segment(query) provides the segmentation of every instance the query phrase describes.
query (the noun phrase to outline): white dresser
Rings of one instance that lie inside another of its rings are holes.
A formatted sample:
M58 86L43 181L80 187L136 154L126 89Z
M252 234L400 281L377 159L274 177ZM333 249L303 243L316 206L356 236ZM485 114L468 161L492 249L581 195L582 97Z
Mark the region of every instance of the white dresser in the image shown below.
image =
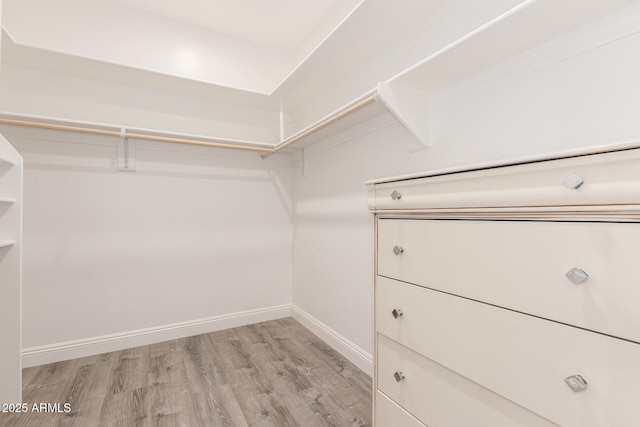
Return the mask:
M640 426L640 202L640 149L637 145L621 144L614 146L549 155L517 161L379 180L368 182L370 210L375 214L376 249L374 414L376 427L486 427L543 426L583 427L608 426L628 427Z

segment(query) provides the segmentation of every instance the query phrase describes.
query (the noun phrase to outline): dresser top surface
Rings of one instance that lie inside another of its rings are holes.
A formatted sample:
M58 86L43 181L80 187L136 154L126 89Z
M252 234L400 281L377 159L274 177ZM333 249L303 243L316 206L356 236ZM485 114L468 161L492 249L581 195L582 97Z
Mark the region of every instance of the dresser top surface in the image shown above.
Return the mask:
M371 180L364 182L369 186L380 184L408 180L465 172L508 166L574 157L618 151L634 149L640 148L640 139L631 139L614 143L560 151L551 152L528 156L495 160L487 162L436 169L415 173Z

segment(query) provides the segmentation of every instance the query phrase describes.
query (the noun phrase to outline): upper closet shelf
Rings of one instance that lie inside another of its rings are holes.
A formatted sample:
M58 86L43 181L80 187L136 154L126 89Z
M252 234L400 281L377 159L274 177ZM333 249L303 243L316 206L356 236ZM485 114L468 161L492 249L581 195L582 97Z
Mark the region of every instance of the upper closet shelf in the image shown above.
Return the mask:
M427 92L434 91L461 80L522 52L526 51L580 27L594 20L635 2L637 0L526 0L518 6L499 16L453 43L443 48L392 78L388 82L416 90Z
M413 137L416 143L414 147L423 148L429 146L428 97L430 93L464 79L520 53L524 52L637 1L631 0L528 0L431 55L385 82L381 82L372 90L290 137L275 147L274 151L263 155L267 157L292 144L318 140L320 135L326 137L344 130L346 125L354 126L383 111L372 101L378 101L391 112Z

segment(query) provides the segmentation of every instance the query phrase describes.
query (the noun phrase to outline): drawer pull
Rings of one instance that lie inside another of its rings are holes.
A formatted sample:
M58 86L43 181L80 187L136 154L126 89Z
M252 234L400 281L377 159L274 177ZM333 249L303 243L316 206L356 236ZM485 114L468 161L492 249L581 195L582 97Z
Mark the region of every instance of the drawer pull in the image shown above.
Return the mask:
M405 374L401 371L397 371L394 373L394 377L397 382L399 382L405 379Z
M404 313L403 312L401 309L393 309L392 314L395 319L399 318L399 317L403 316Z
M394 190L391 194L391 198L394 200L400 200L402 196L403 195L399 192Z
M565 381L572 391L576 392L580 392L585 390L588 386L588 384L586 380L580 375L573 375L566 378L565 377Z
M581 269L577 268L572 268L572 269L568 271L565 275L570 281L577 285L582 283L586 281L589 277L589 276L586 272Z
M397 256L403 253L404 251L405 250L401 247L396 245L393 249L394 254Z
M573 189L578 189L584 182L583 178L578 175L574 173L569 173L569 174L565 176L562 182L562 184L568 188Z

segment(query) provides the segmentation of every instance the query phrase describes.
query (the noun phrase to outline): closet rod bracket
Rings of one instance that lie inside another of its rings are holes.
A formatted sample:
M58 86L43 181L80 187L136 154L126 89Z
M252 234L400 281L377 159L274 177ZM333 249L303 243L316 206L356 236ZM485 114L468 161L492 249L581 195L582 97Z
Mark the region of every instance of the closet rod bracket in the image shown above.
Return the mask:
M411 136L411 140L408 143L408 151L413 152L423 150L431 145L429 133L428 110L429 112L429 99L427 93L406 88L393 83L385 82L380 82L377 86L375 95L375 99L383 104L397 119L405 128Z
M135 171L135 147L136 149L135 141L130 141L126 134L126 128L122 127L120 130L120 137L118 141L117 156L117 170L124 171Z
M305 150L302 146L302 148L293 148L293 152L291 154L291 159L292 163L300 172L300 176L304 178L308 176L306 168L306 155Z

